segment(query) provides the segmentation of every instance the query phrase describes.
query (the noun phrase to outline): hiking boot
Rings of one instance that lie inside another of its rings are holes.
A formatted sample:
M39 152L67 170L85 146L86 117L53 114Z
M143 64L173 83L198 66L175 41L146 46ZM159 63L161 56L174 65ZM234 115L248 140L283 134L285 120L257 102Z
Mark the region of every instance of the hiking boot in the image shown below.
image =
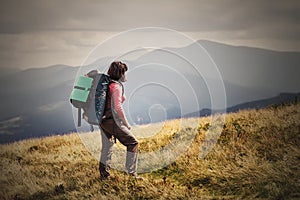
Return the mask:
M109 178L110 177L110 173L107 171L101 171L100 174L100 180L105 180Z
M102 164L104 163L100 163L99 167L100 175L100 180L104 180L109 178L110 175L109 170L110 172L110 167L107 165Z

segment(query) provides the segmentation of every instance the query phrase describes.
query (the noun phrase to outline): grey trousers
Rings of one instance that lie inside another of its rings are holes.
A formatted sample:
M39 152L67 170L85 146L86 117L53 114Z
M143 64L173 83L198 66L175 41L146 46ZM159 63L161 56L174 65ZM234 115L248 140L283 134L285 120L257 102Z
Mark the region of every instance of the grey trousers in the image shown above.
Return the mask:
M102 145L100 161L99 166L100 176L104 177L104 178L110 175L109 173L109 169L111 165L112 149L114 142L113 136L114 137L120 141L123 145L127 147L126 159L126 163L125 166L127 171L132 174L137 172L137 167L138 144L138 142L134 136L130 131L128 128L123 125L119 126L115 123L114 119L107 119L103 120L100 126L102 130L101 131Z

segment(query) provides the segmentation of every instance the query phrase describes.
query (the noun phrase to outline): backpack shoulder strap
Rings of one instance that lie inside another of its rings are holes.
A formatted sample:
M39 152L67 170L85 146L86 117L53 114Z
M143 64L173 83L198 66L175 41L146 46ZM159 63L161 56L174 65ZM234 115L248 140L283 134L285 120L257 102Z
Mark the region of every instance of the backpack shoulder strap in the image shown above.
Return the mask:
M122 97L124 94L124 87L122 83L120 81L119 83L121 84L122 88Z
M77 108L78 110L78 122L77 126L80 127L81 125L81 108Z

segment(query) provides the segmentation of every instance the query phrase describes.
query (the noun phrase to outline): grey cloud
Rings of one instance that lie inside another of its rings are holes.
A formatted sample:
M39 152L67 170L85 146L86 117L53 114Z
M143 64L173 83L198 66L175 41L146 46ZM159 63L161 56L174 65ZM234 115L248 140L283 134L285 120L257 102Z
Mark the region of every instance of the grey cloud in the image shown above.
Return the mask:
M248 1L234 0L223 1L219 0L140 0L99 0L95 1L73 0L24 0L20 1L14 0L2 0L0 10L0 57L2 62L0 68L10 66L24 67L45 66L50 64L63 63L74 65L80 62L93 46L114 33L132 28L147 26L157 26L174 29L179 31L196 33L195 39L203 38L238 45L257 46L267 48L299 51L300 31L300 1L296 0L277 1L257 0Z
M0 33L17 33L44 30L93 30L118 31L136 27L147 26L159 26L176 29L182 31L202 31L243 30L262 29L267 31L273 27L284 26L291 29L298 24L300 17L300 5L299 1L272 1L260 0L248 1L230 0L226 1L208 0L189 0L185 1L177 0L167 0L163 1L155 0L148 1L144 0L137 0L125 1L121 0L99 1L80 1L76 0L58 1L45 1L33 0L21 1L9 0L2 3L0 10ZM299 33L299 27L295 30Z

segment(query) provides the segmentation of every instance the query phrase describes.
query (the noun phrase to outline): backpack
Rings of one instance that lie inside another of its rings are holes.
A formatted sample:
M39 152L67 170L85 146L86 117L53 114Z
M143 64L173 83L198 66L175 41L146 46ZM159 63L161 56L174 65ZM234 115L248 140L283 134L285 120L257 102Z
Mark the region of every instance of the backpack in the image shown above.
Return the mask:
M90 126L90 130L92 131L94 130L93 125L100 125L105 109L106 98L110 81L110 79L108 75L102 73L98 73L97 70L93 70L83 76L80 76L75 83L74 87L70 96L70 102L74 107L78 109L78 122L77 126L80 127L81 125L81 118L83 118ZM81 109L84 111L81 117Z

